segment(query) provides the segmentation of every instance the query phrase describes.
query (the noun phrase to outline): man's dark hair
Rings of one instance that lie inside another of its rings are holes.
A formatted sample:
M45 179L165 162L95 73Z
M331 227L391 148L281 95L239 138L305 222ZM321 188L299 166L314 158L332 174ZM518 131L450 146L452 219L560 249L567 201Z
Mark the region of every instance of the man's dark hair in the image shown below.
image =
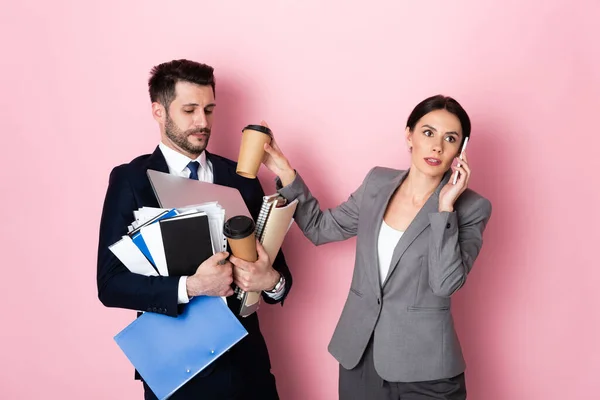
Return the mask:
M148 82L150 98L152 102L158 102L167 109L176 96L175 87L177 82L182 81L193 83L199 85L206 86L210 85L213 90L213 94L215 94L215 80L212 67L208 65L184 59L180 59L160 64L152 68L150 78Z

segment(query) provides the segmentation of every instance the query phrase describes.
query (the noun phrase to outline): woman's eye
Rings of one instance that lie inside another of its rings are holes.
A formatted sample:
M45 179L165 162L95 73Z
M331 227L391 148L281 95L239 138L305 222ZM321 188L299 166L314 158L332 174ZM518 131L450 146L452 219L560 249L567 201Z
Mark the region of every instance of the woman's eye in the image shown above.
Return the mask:
M431 130L426 130L423 132L425 136L432 136L433 134Z
M453 143L457 140L452 136L448 136L446 139L448 142Z

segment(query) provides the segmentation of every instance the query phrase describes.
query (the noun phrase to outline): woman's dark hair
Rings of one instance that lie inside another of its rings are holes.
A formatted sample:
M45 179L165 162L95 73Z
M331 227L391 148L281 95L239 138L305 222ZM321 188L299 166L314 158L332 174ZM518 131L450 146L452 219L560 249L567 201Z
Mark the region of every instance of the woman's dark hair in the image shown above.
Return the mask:
M454 99L450 97L441 95L435 95L424 100L415 107L408 118L406 126L412 131L413 131L417 123L422 117L431 112L437 110L445 110L456 116L460 120L463 136L463 143L465 138L470 136L471 130L471 124L469 116L462 106Z

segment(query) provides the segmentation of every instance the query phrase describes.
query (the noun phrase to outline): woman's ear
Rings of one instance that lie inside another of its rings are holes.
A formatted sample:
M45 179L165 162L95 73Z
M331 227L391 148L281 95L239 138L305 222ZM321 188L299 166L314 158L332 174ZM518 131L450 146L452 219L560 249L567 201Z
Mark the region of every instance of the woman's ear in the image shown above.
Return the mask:
M412 151L413 144L412 143L412 136L413 132L411 131L409 127L406 127L405 132L405 138L407 146L410 152L411 151Z

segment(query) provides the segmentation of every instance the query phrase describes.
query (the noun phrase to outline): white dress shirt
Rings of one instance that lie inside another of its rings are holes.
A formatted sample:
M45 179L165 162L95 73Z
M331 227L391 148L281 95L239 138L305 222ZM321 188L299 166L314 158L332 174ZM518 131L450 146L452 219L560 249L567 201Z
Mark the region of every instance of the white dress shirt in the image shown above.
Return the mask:
M383 285L389 271L394 250L404 232L396 230L388 225L384 220L382 223L378 238L378 256L379 264L380 284Z
M193 161L199 162L198 173L199 180L204 182L213 183L214 176L212 163L208 160L204 151L194 160L170 148L161 142L159 146L167 164L170 174L182 177L189 178L191 172L188 167L188 164ZM187 276L182 276L179 281L178 292L178 303L183 304L188 303L189 299L186 286ZM276 294L264 292L270 297L276 300L282 297L285 292L285 288Z

